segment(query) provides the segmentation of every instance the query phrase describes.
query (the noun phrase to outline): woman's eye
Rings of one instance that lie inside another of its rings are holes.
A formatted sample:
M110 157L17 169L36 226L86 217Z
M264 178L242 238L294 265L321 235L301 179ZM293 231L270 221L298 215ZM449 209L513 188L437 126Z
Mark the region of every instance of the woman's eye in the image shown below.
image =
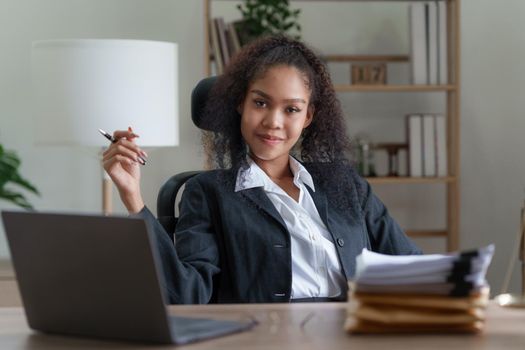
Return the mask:
M296 107L288 107L286 110L287 113L296 113L300 112L300 109Z
M258 107L264 107L266 106L266 102L261 100L254 100L255 105Z

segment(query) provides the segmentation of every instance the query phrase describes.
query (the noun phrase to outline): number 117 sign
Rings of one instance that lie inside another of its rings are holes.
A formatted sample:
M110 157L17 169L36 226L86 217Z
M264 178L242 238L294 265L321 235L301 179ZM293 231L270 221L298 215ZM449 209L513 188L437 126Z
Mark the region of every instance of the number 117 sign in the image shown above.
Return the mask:
M385 63L377 63L375 64L352 64L351 71L351 84L386 84L386 72L387 68Z

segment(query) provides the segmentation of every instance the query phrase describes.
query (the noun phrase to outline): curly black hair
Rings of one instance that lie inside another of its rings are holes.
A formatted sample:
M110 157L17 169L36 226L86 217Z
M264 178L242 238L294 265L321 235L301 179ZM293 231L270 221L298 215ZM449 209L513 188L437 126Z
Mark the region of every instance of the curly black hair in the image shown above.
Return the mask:
M262 37L242 49L227 66L223 75L219 76L211 91L203 115L205 122L214 133L204 133L203 143L211 157L213 167L222 169L229 168L235 170L248 167L247 158L247 146L241 134L241 116L237 109L244 100L251 83L265 74L268 69L280 65L292 66L302 73L305 83L311 94L310 103L314 111L313 119L310 125L304 130L300 139L293 151L293 155L307 165L315 181L329 193L329 197L339 206L348 206L341 190L349 185L354 171L347 156L350 150L350 143L346 130L342 109L333 87L328 69L311 48L301 42L283 35Z

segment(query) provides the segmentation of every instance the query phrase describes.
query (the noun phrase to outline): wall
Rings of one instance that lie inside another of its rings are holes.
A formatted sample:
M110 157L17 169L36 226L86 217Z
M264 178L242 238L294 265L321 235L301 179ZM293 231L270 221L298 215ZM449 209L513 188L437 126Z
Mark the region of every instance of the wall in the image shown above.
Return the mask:
M98 161L98 149L67 149L59 147L35 148L32 143L33 136L32 119L30 112L30 54L31 42L35 40L57 38L111 38L156 40L177 42L179 46L179 87L180 147L149 150L149 164L143 168L143 194L147 205L155 210L157 192L163 181L173 174L182 171L201 168L203 163L200 147L200 135L189 119L189 105L191 89L204 74L203 49L202 1L139 0L0 0L0 141L9 148L17 150L22 160L21 173L35 184L41 193L41 197L28 196L37 209L46 210L101 212L101 181L102 171ZM8 256L2 227L0 231L0 256ZM120 214L125 212L114 190L115 211ZM15 207L0 201L0 209Z
M461 229L463 247L472 247L492 242L496 243L497 252L489 273L490 280L498 293L512 251L516 245L515 236L519 227L519 209L525 199L525 83L525 21L525 2L518 0L505 1L505 6L500 2L485 0L463 0L462 15L463 26L462 45L462 147L461 157L462 175L461 190L462 198ZM513 290L518 292L518 265L514 264Z
M175 41L179 43L181 145L177 148L150 151L150 160L143 173L143 192L147 205L154 208L157 189L166 177L180 171L200 168L202 163L198 133L189 120L189 96L191 89L204 72L203 51L202 1L132 0L0 0L0 141L19 152L23 160L22 173L36 184L43 194L40 198L30 197L38 209L95 212L100 210L100 170L95 150L50 148L35 149L32 145L31 117L29 113L29 53L31 41L49 38L127 38ZM462 0L461 136L461 244L463 248L477 247L492 242L497 243L497 252L489 273L489 279L496 291L500 286L518 225L519 207L524 198L525 178L525 164L520 157L525 149L525 132L524 103L525 43L523 17L525 13L525 1L507 0L504 7L492 0ZM303 38L323 53L405 53L409 52L407 4L377 2L368 4L331 2L315 3L291 2L302 7ZM341 94L349 128L352 134L366 130L374 140L399 141L404 139L403 115L415 111L444 112L443 96L438 93L416 95L417 102L408 94ZM381 186L375 189L391 209L392 213L404 226L414 228L441 228L444 224L444 197L440 185L427 186L416 185L395 187ZM233 2L216 2L212 12L230 19L236 16ZM407 75L407 65L389 66L390 77L403 80ZM443 240L417 241L429 252L443 250ZM331 65L335 81L344 81L349 74L346 66ZM0 237L0 256L8 256L5 241ZM517 289L518 279L514 275L513 288ZM0 201L0 209L12 207ZM124 213L122 205L117 205L117 212Z

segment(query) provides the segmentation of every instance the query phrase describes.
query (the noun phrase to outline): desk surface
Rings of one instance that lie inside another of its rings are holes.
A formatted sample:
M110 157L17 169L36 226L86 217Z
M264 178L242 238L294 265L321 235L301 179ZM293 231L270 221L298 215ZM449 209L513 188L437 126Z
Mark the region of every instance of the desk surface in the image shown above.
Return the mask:
M14 279L14 273L11 261L10 261L6 259L0 259L0 280L7 279L11 280Z
M284 349L288 350L317 348L329 350L336 349L396 350L429 349L477 349L525 349L525 309L504 309L492 304L487 311L487 323L484 333L477 335L405 335L389 336L385 335L363 336L350 335L344 332L343 327L346 312L344 303L318 303L314 304L201 305L170 306L170 310L177 315L232 319L247 317L254 317L261 323L250 331L180 347L176 349ZM46 335L31 331L27 326L22 308L0 308L0 349L83 349L159 349L164 347L118 342L114 342Z

